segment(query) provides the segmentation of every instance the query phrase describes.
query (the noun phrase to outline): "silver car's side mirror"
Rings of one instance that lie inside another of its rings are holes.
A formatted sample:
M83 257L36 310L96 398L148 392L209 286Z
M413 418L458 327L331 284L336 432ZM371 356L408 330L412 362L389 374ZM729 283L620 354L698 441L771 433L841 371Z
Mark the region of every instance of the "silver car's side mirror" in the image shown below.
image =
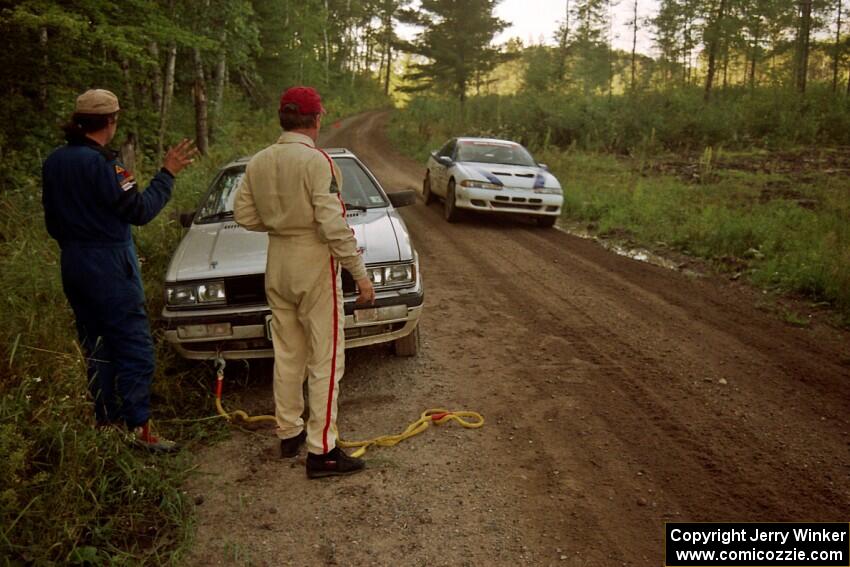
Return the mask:
M393 192L386 194L394 208L398 208L415 204L416 200L416 191L412 190L405 190L403 191Z
M446 156L439 156L438 155L437 160L441 165L448 166L452 165L452 159Z
M188 228L192 225L196 212L195 210L190 212L184 212L179 214L179 219L180 225L184 228Z
M539 163L536 165L541 168L548 171L548 165L544 163Z

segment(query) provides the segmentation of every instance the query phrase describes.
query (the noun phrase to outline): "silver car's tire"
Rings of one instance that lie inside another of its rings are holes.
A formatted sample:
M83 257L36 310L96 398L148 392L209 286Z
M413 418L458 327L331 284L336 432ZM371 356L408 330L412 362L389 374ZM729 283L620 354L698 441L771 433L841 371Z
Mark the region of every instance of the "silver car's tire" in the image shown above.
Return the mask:
M404 337L394 340L394 351L397 356L409 357L416 356L418 352L419 342L419 326L417 325L413 332Z
M456 203L455 180L451 179L448 185L446 197L444 203L444 218L450 223L455 223L460 221L462 216L462 211L456 207Z
M434 195L431 190L431 186L430 173L426 169L426 175L423 181L423 199L425 204L429 205L435 201L436 199Z

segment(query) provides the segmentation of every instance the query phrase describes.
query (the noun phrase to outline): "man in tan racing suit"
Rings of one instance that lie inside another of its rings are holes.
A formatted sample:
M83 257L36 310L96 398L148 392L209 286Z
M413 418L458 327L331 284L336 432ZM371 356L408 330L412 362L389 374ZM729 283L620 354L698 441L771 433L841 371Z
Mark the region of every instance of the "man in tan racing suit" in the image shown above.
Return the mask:
M247 230L269 232L269 242L265 285L272 316L271 329L275 354L274 371L274 397L282 457L294 457L306 439L308 451L306 470L309 478L348 474L362 470L366 463L347 455L337 447L337 399L344 368L344 318L340 266L349 271L359 287L358 303L374 303L374 291L352 230L347 223L341 194L342 178L339 170L328 156L316 146L323 108L319 94L310 87L293 87L282 94L279 110L280 122L284 131L276 143L258 153L250 160L235 199L234 212L236 221ZM302 417L304 407L303 384L306 377L308 383L309 417L305 427Z

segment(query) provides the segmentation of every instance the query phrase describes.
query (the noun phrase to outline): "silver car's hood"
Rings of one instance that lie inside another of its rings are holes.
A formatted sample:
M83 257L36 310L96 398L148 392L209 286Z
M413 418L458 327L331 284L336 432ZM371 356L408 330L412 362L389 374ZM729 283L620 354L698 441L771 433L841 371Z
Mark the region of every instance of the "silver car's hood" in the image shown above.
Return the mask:
M465 177L494 183L497 181L506 187L524 189L545 188L561 188L557 178L544 168L513 165L507 165L488 163L463 161L455 164L463 173Z
M166 275L166 281L185 281L261 273L265 272L267 253L268 237L266 233L249 232L231 221L207 224L194 224L187 232L173 256ZM358 245L362 250L366 264L373 264L412 259L412 250L406 228L395 211L389 208L376 208L365 211L350 211L347 216L349 224L354 230Z

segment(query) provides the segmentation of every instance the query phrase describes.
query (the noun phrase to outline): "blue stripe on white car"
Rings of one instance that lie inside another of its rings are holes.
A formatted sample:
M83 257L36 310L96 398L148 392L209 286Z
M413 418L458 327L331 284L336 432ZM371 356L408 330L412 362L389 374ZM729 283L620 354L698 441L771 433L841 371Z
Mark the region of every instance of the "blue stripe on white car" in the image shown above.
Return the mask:
M489 182L500 186L504 186L503 182L497 177L493 174L481 168L475 168L475 171L483 175Z
M536 189L541 189L545 187L545 178L542 174L538 172L536 175L534 182L533 188Z

